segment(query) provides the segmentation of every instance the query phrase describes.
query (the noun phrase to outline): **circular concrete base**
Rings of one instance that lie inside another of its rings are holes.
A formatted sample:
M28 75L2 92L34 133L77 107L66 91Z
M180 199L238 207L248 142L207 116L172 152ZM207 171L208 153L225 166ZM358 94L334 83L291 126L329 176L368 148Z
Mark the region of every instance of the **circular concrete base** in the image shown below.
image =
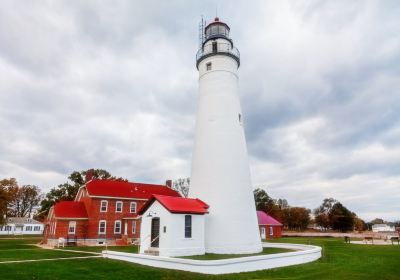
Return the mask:
M110 251L102 251L103 257L131 262L154 267L173 269L200 273L207 274L224 274L244 272L254 271L301 264L315 261L321 257L321 247L309 245L280 243L263 243L263 247L280 248L295 250L295 252L281 253L265 255L259 255L218 260L197 260L145 255L141 254L135 254Z

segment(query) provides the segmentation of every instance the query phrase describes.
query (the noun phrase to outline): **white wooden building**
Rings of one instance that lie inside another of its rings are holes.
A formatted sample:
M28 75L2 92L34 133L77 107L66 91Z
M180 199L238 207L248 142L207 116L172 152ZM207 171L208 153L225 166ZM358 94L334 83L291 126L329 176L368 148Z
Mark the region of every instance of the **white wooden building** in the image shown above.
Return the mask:
M174 257L174 256L205 255L205 237L204 232L205 216L208 212L208 205L199 199L195 199L158 195L154 195L143 207L139 212L142 216L141 221L140 244L140 253Z
M395 227L385 224L376 224L372 225L372 231L375 232L393 232L395 231Z
M41 223L31 218L23 217L8 217L10 218L6 218L6 222L4 225L0 225L0 235L18 235L27 234L42 235L43 233L44 228L44 224Z

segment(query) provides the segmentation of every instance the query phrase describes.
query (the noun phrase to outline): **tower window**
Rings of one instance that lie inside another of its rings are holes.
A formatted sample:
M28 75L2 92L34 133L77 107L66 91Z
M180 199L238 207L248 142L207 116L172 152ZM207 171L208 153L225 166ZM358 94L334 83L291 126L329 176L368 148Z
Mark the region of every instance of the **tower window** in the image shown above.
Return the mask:
M242 123L243 123L241 114L238 114L238 116L239 124L242 125Z
M210 62L206 64L206 70L208 71L212 69L212 63Z

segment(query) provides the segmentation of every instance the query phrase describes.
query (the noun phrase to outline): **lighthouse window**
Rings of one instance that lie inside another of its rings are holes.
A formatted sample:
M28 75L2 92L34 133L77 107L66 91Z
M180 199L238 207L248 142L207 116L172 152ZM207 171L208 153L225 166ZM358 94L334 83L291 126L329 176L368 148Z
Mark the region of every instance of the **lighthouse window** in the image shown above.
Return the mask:
M242 118L241 114L238 114L238 117L240 125L242 125Z
M185 238L191 238L192 236L192 216L190 215L185 215Z
M210 62L206 64L206 70L208 71L212 69L212 63Z

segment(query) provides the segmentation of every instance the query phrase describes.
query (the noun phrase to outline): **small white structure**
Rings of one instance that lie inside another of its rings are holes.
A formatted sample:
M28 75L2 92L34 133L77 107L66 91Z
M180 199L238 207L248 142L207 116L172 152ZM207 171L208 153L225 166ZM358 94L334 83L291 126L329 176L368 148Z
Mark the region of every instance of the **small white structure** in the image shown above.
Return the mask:
M144 254L166 256L174 257L179 256L200 255L205 254L204 215L208 213L208 205L201 200L159 195L154 195L141 209L138 213L142 215L141 221L140 240L140 249L139 253Z
M44 224L41 223L31 218L23 217L8 217L10 218L6 218L6 224L4 225L0 225L0 235L18 235L27 234L42 235L43 233L44 228Z
M393 232L395 231L395 227L387 225L388 224L375 224L373 225L372 226L372 231L375 232Z

